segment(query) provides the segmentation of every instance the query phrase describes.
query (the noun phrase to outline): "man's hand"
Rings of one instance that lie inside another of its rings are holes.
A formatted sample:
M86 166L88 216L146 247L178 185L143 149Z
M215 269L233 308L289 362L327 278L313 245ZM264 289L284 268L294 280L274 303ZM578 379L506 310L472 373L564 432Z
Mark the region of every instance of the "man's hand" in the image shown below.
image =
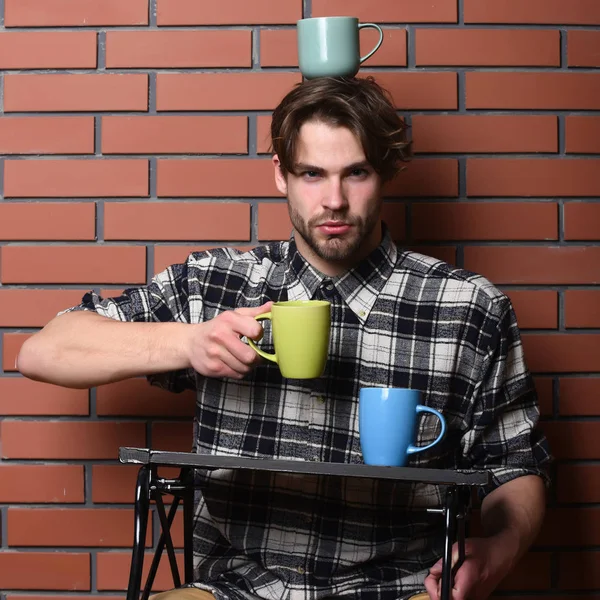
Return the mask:
M232 311L223 312L213 319L192 327L187 351L191 365L196 371L205 376L219 378L226 377L241 379L257 364L263 359L247 344L241 341L242 336L258 341L263 335L263 328L254 317L260 314L271 311L272 301L265 304L256 308L242 308Z
M507 547L502 547L502 542L493 537L487 538L467 538L465 544L465 559L455 576L453 589L451 591L451 600L486 600L511 570L514 555L511 549ZM442 559L440 559L431 569L424 583L431 600L440 600L441 594ZM452 555L452 565L456 564L458 557L458 546L454 543Z

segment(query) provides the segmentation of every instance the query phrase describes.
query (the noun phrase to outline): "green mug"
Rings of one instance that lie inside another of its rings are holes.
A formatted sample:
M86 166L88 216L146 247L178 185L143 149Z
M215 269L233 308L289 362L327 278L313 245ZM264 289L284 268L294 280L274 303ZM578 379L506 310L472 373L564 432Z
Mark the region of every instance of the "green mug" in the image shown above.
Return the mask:
M373 23L360 24L358 18L342 16L300 19L297 23L299 68L302 74L308 79L320 77L352 77L356 75L362 63L378 50L383 40L383 32L379 26ZM360 57L359 30L363 28L376 28L379 33L379 40L373 49L364 56Z
M269 319L272 323L272 332L275 354L265 352L256 346L252 340L248 339L250 346L262 357L278 364L281 373L284 377L292 379L309 379L321 377L327 360L330 332L330 303L326 301L309 300L311 301L289 301L277 302L272 305L270 312L255 316L257 320Z

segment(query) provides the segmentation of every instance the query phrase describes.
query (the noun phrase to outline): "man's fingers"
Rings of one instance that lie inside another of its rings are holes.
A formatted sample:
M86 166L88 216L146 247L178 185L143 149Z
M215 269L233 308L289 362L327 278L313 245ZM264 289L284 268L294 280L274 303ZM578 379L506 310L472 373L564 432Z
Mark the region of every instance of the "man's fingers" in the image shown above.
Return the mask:
M439 600L439 594L438 587L439 579L434 575L430 574L425 578L424 582L425 588L428 594L429 594L430 600Z
M430 569L430 574L438 578L441 577L442 571L442 559L439 559Z
M453 598L457 600L467 600L473 596L473 591L476 587L479 581L481 575L473 562L465 562L458 570L454 579L453 592Z
M273 303L272 301L268 301L268 302L258 307L247 307L236 309L235 313L236 312L241 315L255 317L259 315L270 311Z

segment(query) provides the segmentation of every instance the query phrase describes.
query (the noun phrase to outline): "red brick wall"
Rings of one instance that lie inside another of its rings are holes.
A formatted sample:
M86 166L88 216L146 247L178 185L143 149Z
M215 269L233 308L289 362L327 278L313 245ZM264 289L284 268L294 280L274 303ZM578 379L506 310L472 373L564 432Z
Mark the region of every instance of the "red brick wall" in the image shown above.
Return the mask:
M66 390L27 381L14 372L15 355L24 339L92 286L113 295L126 285L138 284L195 248L224 243L243 247L289 235L285 205L273 184L266 143L270 110L300 77L296 65L294 23L301 16L349 14L385 25L385 44L363 68L387 87L413 129L417 157L387 192L386 216L398 241L489 276L514 299L530 366L538 382L544 425L557 458L556 485L550 496L550 517L539 540L504 587L517 598L599 597L600 583L600 376L600 131L600 1L591 0L311 0L83 0L0 0L0 70L0 154L0 400L2 456L0 467L0 600L34 599L39 591L53 591L57 600L69 590L117 595L126 585L132 535L133 469L116 464L119 445L190 450L193 395L173 398L134 380L87 391ZM365 50L373 41L372 31L364 32ZM162 571L158 588L171 585ZM157 537L156 517L148 542Z

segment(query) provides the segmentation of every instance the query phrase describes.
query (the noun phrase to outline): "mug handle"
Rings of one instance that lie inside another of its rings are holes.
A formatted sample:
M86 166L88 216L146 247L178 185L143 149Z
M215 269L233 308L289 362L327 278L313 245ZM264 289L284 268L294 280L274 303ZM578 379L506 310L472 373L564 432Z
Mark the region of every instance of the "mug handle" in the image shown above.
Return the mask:
M359 24L358 27L359 30L363 28L374 28L378 30L379 34L379 39L374 48L368 53L364 56L360 58L360 64L361 64L370 57L378 50L381 45L383 41L383 32L381 28L377 25L373 23L366 23L364 24Z
M260 349L251 338L247 338L248 343L260 356L273 362L277 363L277 358L275 353L273 354L268 353ZM264 313L255 317L256 321L266 319L272 320L271 312L267 312L269 313Z
M411 444L407 449L407 454L411 454L424 451L429 449L441 441L445 434L446 428L446 424L444 419L440 412L432 408L425 406L421 405L417 405L416 410L417 414L427 412L435 415L439 419L441 426L441 431L436 440L429 444L425 446L418 447Z

